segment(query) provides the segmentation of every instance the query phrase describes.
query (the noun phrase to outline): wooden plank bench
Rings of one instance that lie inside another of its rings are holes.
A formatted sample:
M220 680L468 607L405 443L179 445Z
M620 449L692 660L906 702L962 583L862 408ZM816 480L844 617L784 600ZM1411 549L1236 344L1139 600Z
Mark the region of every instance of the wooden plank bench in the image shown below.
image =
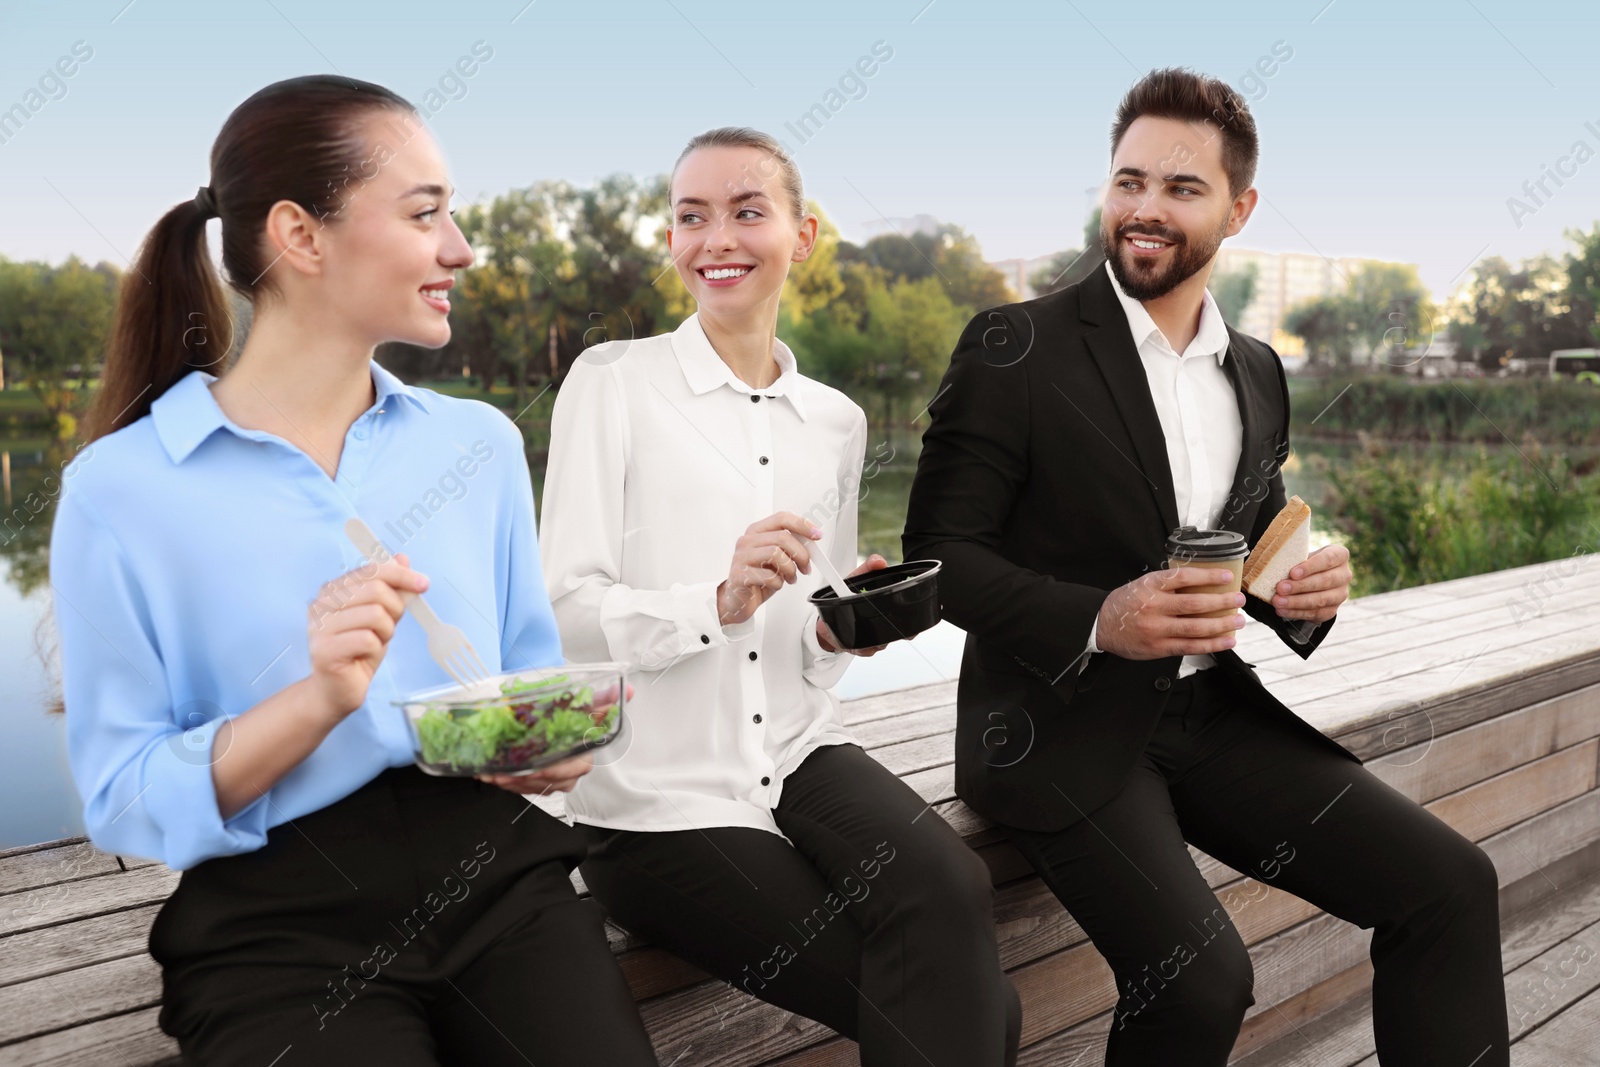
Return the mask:
M1553 1049L1564 1039L1550 1020L1570 1009L1580 1035L1597 1013L1595 967L1551 994L1538 979L1595 941L1600 903L1600 554L1353 600L1310 661L1301 661L1258 623L1243 630L1240 651L1285 703L1362 757L1370 769L1483 846L1500 870L1513 1033L1539 1035ZM76 839L0 853L0 1067L9 1064L139 1065L175 1062L175 1046L155 1028L160 973L145 951L149 924L178 877L159 864L111 857ZM1024 999L1024 1065L1096 1063L1116 996L1109 970L1079 928L998 832L953 796L954 684L941 683L846 702L845 718L865 746L950 821L990 867L996 886L995 917L1003 958ZM1318 1033L1352 1065L1370 1055L1368 934L1191 849L1196 862L1242 932L1256 969L1255 998L1233 1055L1254 1067L1293 1062L1334 1063L1306 1050L1307 1034ZM819 1025L772 1008L611 927L609 934L664 1064L793 1067L858 1064L854 1045Z

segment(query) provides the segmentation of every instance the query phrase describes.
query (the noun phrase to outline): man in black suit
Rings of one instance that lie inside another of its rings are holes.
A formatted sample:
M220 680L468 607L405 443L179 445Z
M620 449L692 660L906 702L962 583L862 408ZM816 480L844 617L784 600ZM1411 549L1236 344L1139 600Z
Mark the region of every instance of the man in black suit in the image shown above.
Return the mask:
M1120 993L1110 1026L1106 1064L1225 1065L1252 997L1252 964L1235 925L1191 860L1185 843L1372 932L1373 1024L1384 1067L1429 1064L1486 1067L1509 1064L1495 868L1481 849L1363 768L1357 758L1274 699L1232 647L1245 617L1196 617L1241 607L1307 658L1327 634L1351 583L1347 549L1329 545L1292 570L1270 605L1249 596L1192 591L1219 580L1214 568L1166 568L1165 538L1179 524L1239 532L1255 543L1286 501L1279 467L1288 454L1289 400L1282 366L1271 347L1226 327L1205 288L1221 240L1240 231L1255 205L1256 128L1244 102L1222 82L1180 70L1155 71L1131 88L1116 117L1101 236L1107 264L1063 291L980 313L964 331L933 404L913 485L903 541L905 558L938 558L945 616L968 632L958 690L956 791L973 809L1000 824L1110 963Z

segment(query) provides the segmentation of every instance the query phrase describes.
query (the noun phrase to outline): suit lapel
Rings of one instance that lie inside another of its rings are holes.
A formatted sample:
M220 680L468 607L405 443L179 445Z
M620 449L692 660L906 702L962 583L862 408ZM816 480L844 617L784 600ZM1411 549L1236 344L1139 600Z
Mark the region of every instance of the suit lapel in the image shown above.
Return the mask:
M1258 439L1258 404L1251 370L1246 355L1246 347L1230 327L1229 332L1229 350L1224 362L1225 371L1236 396L1242 424L1242 442L1239 462L1223 511L1222 528L1250 537L1254 509L1249 506L1252 497L1264 496L1258 489L1265 481L1265 472L1257 470L1258 458L1251 453ZM1250 492L1252 480L1258 491Z
M1137 467L1159 510L1165 533L1179 526L1173 481L1162 429L1142 363L1123 312L1104 270L1096 270L1080 284L1080 316L1089 327L1084 334L1087 345L1109 388L1135 453L1128 462ZM1253 453L1259 434L1259 402L1245 344L1230 326L1228 354L1222 363L1237 400L1242 427L1241 453L1219 526L1249 536L1253 519L1252 498L1260 498L1267 472L1258 469L1261 458Z
M1080 286L1080 315L1089 326L1084 339L1107 385L1135 452L1135 457L1123 456L1137 469L1138 481L1148 486L1161 517L1163 534L1179 526L1174 486L1163 432L1153 401L1145 372L1127 321L1104 269L1094 271ZM1096 413L1082 412L1094 424ZM1096 427L1111 441L1105 429L1096 422Z

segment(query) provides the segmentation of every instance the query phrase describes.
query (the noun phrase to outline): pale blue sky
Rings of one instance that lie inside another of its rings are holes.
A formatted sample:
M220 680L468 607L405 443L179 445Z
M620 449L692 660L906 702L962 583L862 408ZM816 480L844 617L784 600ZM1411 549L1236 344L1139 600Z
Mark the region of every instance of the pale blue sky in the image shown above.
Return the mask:
M668 0L474 0L438 3L313 0L18 0L0 5L0 110L18 102L80 40L94 53L0 149L0 255L58 261L69 253L123 263L159 213L206 181L209 146L229 110L258 87L287 76L330 70L383 83L417 102L479 40L494 54L431 121L468 199L552 177L584 183L611 172L664 172L688 136L713 125L753 124L795 147L810 191L851 237L877 217L928 213L970 229L991 259L1042 255L1077 242L1091 191L1105 176L1110 113L1130 82L1149 67L1180 63L1224 77L1251 97L1264 143L1258 183L1265 200L1236 246L1413 261L1439 295L1480 253L1517 257L1562 247L1562 227L1591 225L1600 215L1600 158L1586 163L1517 227L1505 202L1582 140L1600 152L1600 96L1595 68L1600 6L1588 0L1290 0L1127 4L1113 0L787 0L781 3ZM881 40L894 54L804 145L786 129ZM1268 80L1244 85L1245 74L1280 42L1293 52Z

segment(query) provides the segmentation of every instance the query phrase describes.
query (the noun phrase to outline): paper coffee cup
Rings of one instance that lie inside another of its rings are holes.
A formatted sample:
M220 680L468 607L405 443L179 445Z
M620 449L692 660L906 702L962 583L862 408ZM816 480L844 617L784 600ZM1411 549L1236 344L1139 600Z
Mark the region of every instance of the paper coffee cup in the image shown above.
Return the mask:
M1238 593L1242 586L1242 572L1249 550L1244 535L1222 530L1203 530L1189 525L1173 530L1166 543L1168 568L1193 567L1230 571L1232 579L1220 584L1184 587L1183 592L1198 594ZM1228 618L1238 613L1237 607L1191 616L1205 618Z

